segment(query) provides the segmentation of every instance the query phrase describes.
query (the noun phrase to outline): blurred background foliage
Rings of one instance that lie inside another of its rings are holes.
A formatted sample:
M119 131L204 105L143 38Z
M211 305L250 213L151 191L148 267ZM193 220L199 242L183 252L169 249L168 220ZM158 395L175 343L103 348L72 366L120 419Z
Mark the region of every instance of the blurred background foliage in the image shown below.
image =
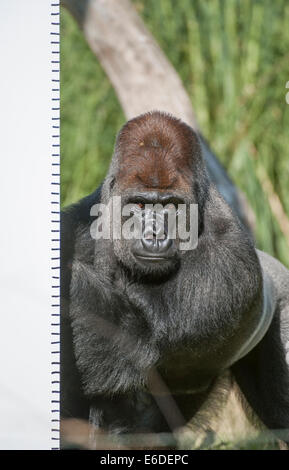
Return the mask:
M179 74L190 97L200 128L237 186L244 191L256 216L256 238L258 247L272 254L289 267L289 242L285 232L289 222L289 154L288 146L289 106L285 101L286 83L289 79L289 0L183 0L179 2L172 0L134 0L134 4L144 21ZM61 180L62 205L66 206L93 191L105 176L112 154L115 137L125 118L114 91L99 63L88 47L77 25L67 12L62 8L61 27Z

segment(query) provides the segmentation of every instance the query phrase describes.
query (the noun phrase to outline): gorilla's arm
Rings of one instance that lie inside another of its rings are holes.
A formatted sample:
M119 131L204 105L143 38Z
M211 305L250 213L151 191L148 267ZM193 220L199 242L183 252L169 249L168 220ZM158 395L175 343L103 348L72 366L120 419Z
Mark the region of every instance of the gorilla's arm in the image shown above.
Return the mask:
M92 194L62 212L61 217L61 380L61 416L88 419L89 407L82 391L80 376L76 364L73 348L73 340L71 324L69 316L69 302L71 275L71 270L75 249L76 237L76 233L79 228L88 224L90 220L90 209L92 205L100 201L101 186Z
M264 424L270 429L274 430L283 429L287 429L287 441L289 442L289 362L288 354L289 350L289 271L280 263L275 259L265 253L258 251L258 254L262 268L271 278L275 287L276 297L276 306L272 323L267 333L258 345L246 356L232 367L232 371L241 390L250 405Z

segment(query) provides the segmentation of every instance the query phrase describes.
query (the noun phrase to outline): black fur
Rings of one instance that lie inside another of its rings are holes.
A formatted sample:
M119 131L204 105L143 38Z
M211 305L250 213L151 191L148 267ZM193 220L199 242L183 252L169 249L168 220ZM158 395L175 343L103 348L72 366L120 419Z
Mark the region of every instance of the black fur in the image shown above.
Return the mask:
M115 190L115 161L103 187L62 213L62 313L61 336L61 417L89 418L94 425L109 431L118 432L149 431L153 432L166 431L183 424L192 418L207 398L218 376L231 365L231 361L258 322L262 309L262 273L259 260L251 241L226 203L209 181L201 159L192 182L192 200L199 202L200 235L197 248L180 257L179 263L175 268L156 277L150 272L141 272L129 261L128 244L122 253L115 252L112 241L94 241L90 235L90 208L95 202L106 201ZM232 367L239 386L255 411L265 424L276 429L289 427L288 366L284 361L285 339L280 338L280 330L288 319L277 314L266 336L250 354ZM174 410L168 406L165 413L160 402L165 399L167 387L180 413L178 419L173 416ZM165 385L158 388L156 377Z

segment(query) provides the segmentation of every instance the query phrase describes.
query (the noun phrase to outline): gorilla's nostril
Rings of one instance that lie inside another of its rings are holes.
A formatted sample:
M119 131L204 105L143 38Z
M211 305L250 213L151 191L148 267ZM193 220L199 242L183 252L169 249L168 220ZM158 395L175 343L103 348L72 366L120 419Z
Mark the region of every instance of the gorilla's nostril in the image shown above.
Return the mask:
M158 248L156 239L154 238L148 239L150 238L142 238L141 243L142 241L143 248L147 251L154 253L154 252L158 251Z
M158 251L160 252L164 252L168 250L172 245L172 240L168 238L163 239L165 240L158 240Z

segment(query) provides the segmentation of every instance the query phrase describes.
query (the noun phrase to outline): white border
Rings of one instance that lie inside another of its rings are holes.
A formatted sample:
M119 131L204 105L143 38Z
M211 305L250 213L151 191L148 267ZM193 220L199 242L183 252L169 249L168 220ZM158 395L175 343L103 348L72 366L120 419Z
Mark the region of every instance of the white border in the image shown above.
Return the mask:
M59 25L52 25L56 15L50 13L59 12L58 2L50 0L10 0L0 2L0 53L1 57L0 98L1 107L0 120L1 137L0 142L1 163L0 178L1 227L0 234L0 292L1 296L0 359L0 449L25 450L49 449L58 447L58 421L50 421L58 418L58 391L51 374L59 369L58 354L50 351L56 351L59 345L51 345L55 337L52 333L59 332L59 326L50 324L58 322L59 307L51 307L52 303L59 304L57 297L50 297L59 293L59 287L52 287L52 275L60 270L54 269L59 263L59 250L51 250L59 247L59 242L52 242L52 230L59 226L58 215L51 213L59 210L59 194L51 194L56 185L51 183L59 182L59 166L51 163L59 163L59 157L52 157L52 145L59 142L59 138L53 137L55 129L51 128L52 118L58 111L52 110L54 99L59 97L59 91L52 91L52 78L59 77L59 72L53 72L55 64L51 62L59 55L53 51L50 32L59 31Z
M52 379L51 381L52 393L51 408L52 418L51 416L52 450L59 450L60 428L60 9L58 1L51 3L51 29L50 34L51 38L50 42L51 46L51 79L52 107L51 126L52 130L51 161L52 170L51 177L51 231L52 235L51 242L51 259L52 281L51 306L52 310L51 317L51 342L52 348L51 375Z

